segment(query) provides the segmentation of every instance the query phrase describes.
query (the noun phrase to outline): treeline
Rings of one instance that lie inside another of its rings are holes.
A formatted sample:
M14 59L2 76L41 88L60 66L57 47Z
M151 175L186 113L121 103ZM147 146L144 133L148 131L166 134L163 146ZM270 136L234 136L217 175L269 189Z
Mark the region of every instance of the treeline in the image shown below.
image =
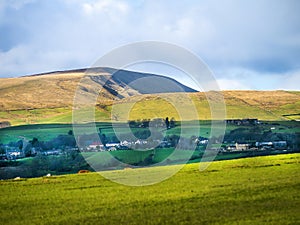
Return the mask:
M16 142L10 142L7 147L11 147L24 151L25 157L34 156L37 152L55 149L59 149L63 150L67 148L72 148L76 147L76 141L73 135L73 133L71 129L67 134L61 134L54 138L48 141L42 141L35 137L31 140L27 141L23 140L20 140ZM0 154L5 154L5 148L4 144L0 144Z
M78 151L65 151L64 153L58 156L47 156L40 154L32 158L28 162L16 161L2 161L0 169L0 179L8 179L20 176L25 178L32 177L37 177L44 176L49 173L53 175L76 173L81 170L86 170L93 171L93 170Z
M130 127L133 128L139 128L137 127L143 128L147 128L151 125L150 124L155 127L160 127L172 128L176 126L175 120L173 116L170 120L169 117L164 118L166 119L161 118L157 118L150 120L151 119L136 120L132 120L128 121Z
M286 141L288 146L294 149L300 149L300 133L293 133L273 132L270 130L264 130L263 127L255 126L256 127L246 128L239 128L232 130L228 133L225 134L223 142L231 143L232 142L263 142L282 141ZM213 142L218 139L214 137L210 140L213 141Z

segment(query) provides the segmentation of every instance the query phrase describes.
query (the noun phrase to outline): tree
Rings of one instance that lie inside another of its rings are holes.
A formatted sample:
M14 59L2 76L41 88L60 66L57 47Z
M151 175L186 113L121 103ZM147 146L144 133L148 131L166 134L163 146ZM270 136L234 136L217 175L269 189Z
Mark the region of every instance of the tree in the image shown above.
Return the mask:
M143 165L147 165L145 166L152 164L153 163L154 155L155 154L149 154L151 155L147 156L141 164Z
M0 154L5 154L6 150L5 152L5 148L3 144L0 144Z
M29 141L29 143L24 149L24 150L25 157L29 157L32 156L32 149L31 151L32 147L32 145Z
M105 134L101 134L103 135L100 135L100 139L103 145L106 147L107 142L107 138Z
M180 137L181 136L175 135L171 135L169 140L170 140L171 145L172 147L176 147L179 141Z
M20 149L18 150L22 150L23 146L23 142L24 141L20 140L15 144L17 144L16 148L17 147Z
M175 120L173 116L170 121L170 128L174 128L175 126Z
M33 148L34 147L39 147L39 141L35 136L30 142Z
M39 155L35 157L34 158L31 163L31 165L32 175L36 177L38 176L42 176L43 174L48 173L49 169L49 158L46 156Z
M143 119L142 122L141 126L145 128L148 127L149 127L149 125L150 119Z
M169 118L167 116L165 120L166 126L167 127L165 128L170 129L170 125Z

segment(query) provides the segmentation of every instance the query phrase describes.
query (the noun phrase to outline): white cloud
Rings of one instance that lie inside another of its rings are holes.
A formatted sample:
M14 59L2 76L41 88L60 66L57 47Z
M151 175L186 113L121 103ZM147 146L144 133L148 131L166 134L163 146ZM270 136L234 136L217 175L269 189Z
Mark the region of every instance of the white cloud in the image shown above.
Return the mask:
M300 70L296 70L283 73L258 72L252 70L248 70L244 68L233 68L235 69L230 69L226 71L219 71L219 73L217 81L219 85L221 90L247 90L251 89L256 90L299 90L300 76Z
M278 89L291 90L300 90L300 70L293 72L282 75L281 80L281 81L278 86Z
M249 90L252 88L243 83L245 82L243 81L241 81L232 79L228 79L222 78L224 79L217 79L217 82L221 90Z
M117 16L118 13L126 14L129 10L129 5L124 2L119 1L103 0L97 0L99 1L95 1L87 3L83 3L82 5L84 13L88 14L86 15L91 15L99 13L104 13L110 16Z
M285 76L285 80L296 81L299 77L290 73L300 67L300 45L299 41L300 27L299 1L266 1L254 2L226 1L221 3L217 1L163 1L87 0L83 1L75 0L31 1L0 1L0 33L5 35L0 38L0 76L10 76L69 68L86 67L92 64L100 57L114 48L134 41L153 40L171 42L187 48L202 58L216 73L217 80L222 81L224 87L267 89L280 86L276 79L281 76ZM284 86L289 88L292 83Z

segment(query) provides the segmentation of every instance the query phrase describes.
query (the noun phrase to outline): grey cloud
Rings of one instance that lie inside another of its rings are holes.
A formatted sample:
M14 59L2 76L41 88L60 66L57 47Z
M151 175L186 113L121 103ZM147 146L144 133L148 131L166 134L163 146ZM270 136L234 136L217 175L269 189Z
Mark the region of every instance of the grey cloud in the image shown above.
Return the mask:
M13 76L46 71L89 66L101 56L114 48L134 41L153 40L171 42L187 48L203 58L216 73L218 78L222 80L228 71L235 72L234 68L238 68L264 75L277 73L286 74L290 71L294 71L300 68L300 20L299 16L300 2L291 0L283 1L221 1L191 1L187 3L182 1L141 1L137 2L123 1L90 0L82 1L9 1L0 3L0 76Z

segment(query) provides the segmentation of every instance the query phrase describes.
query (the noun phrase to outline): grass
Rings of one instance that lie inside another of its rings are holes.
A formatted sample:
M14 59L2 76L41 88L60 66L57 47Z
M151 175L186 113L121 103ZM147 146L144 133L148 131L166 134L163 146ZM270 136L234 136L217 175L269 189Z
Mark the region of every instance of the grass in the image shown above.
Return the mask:
M28 125L14 126L6 128L0 129L0 143L8 143L11 141L18 141L22 136L30 140L35 137L42 141L47 141L52 139L56 137L61 134L67 134L69 130L73 130L72 124L48 123L50 124L38 124ZM268 131L272 127L277 127L273 132L280 133L289 133L300 132L299 122L295 121L264 121L265 124L260 126L263 130ZM185 125L183 124L189 125L193 124L193 121L182 123L182 126L179 125L165 132L165 135L174 135L172 134L180 135L184 137L189 138L194 135L196 135L195 130L192 126L191 129L185 129L181 135L181 128ZM96 125L97 128L102 128L102 132L106 134L107 137L115 135L111 122L97 122ZM211 130L211 121L199 121L200 126L200 130L199 134L203 137L209 137ZM239 128L239 126L229 124L226 127L226 132ZM132 131L145 129L147 128L132 128ZM128 132L127 130L118 129L117 132ZM250 128L248 127L245 126L245 128Z
M65 107L63 108L45 108L37 109L19 110L5 111L0 111L0 121L10 121L11 124L15 126L22 125L37 124L41 124L64 123L72 123L72 109L69 107ZM108 113L101 109L96 108L95 113L95 121L109 121L110 117Z
M16 125L46 123L70 123L72 120L72 109L75 91L82 75L78 74L71 74L70 76L64 75L33 77L10 78L4 79L0 82L0 121L10 121L12 125ZM126 121L129 119L150 119L160 117L173 117L177 120L211 120L211 113L206 96L207 94L215 101L219 100L217 96L211 93L191 93L187 94L179 93L175 93L146 95L129 97L113 102L112 97L103 90L97 102L99 104L96 111L96 121L108 121L113 113L113 120L118 121ZM222 91L226 106L226 118L257 118L261 120L299 120L300 104L300 94L296 91L292 92L288 91ZM188 103L187 98L190 98L194 104L197 114L188 109L192 106ZM128 117L126 110L131 103L133 106ZM179 108L184 110L184 118L180 118ZM90 95L87 93L86 98L89 99ZM47 83L46 88L41 88ZM176 103L177 108L172 103Z
M0 143L7 143L11 141L17 141L21 139L21 137L25 137L26 139L30 140L35 137L39 139L40 140L46 141L50 140L54 138L60 134L67 134L69 130L73 129L72 128L72 125L68 124L40 124L38 125L27 125L11 127L3 129L0 130Z
M109 153L112 156L117 158L122 162L126 164L131 164L131 165L142 162L151 154L155 153L154 155L153 162L158 163L168 158L168 159L173 161L173 164L183 161L187 161L191 155L199 156L199 153L197 152L192 151L188 150L184 151L181 151L175 156L170 155L174 152L174 148L167 148L165 149L161 149L142 151L131 151L125 150L113 151ZM98 152L83 152L82 155L89 160L86 160L94 165L100 164L99 165L105 165L108 161L106 157L108 153Z
M203 173L198 170L200 164L188 164L178 173L169 179L151 186L133 187L121 185L110 181L95 173L14 180L0 181L1 206L0 217L2 224L297 224L300 219L299 211L300 203L299 189L300 185L299 168L300 154L281 155L214 162ZM123 176L129 176L140 171L141 169L117 171ZM167 170L174 166L167 167L147 168L151 171Z

